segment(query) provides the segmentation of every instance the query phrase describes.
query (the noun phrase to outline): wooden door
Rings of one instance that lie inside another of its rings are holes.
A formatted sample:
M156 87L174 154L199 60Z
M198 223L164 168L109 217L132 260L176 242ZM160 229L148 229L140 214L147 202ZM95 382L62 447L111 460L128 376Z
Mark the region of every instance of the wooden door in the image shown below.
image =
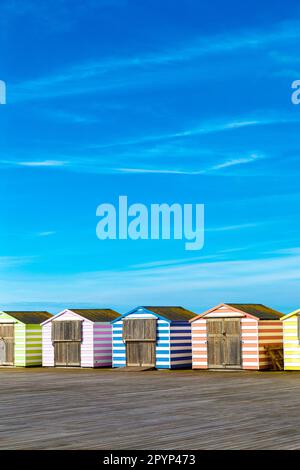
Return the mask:
M69 321L52 321L52 342L67 341L75 341L82 342L82 321L74 320Z
M81 364L80 352L81 348L79 342L54 342L54 350L55 366L66 367L73 367L80 366Z
M70 342L69 344L68 342L67 359L67 365L71 367L80 366L81 364L81 346L79 342Z
M156 319L129 319L123 321L123 339L126 344L126 362L127 366L148 367L154 367L156 360L155 356L156 346Z
M208 356L208 368L241 368L241 350L240 327L240 319L225 318L227 319L216 318L216 319L207 319L207 334Z
M131 341L126 343L126 365L129 366L141 366L140 353L140 343L136 341Z
M241 368L241 344L240 319L224 319L224 323L225 341L226 344L225 349L225 361L226 367L231 368Z
M223 331L223 319L208 319L207 322L207 338L208 360L208 368L224 368L225 356L224 340Z
M55 366L59 366L64 367L62 366L67 366L67 343L63 342L55 342L54 345L54 360Z
M156 347L155 342L141 342L140 347L140 354L141 360L140 360L142 368L143 367L148 367L146 366L154 367L156 362L155 357L155 351Z
M72 320L68 321L52 321L52 340L54 348L54 360L55 366L68 367L77 367L81 365L81 352L82 330L82 322L77 320Z
M14 324L0 324L0 365L14 365Z
M6 344L4 340L2 338L0 341L0 366L4 365L6 361Z
M155 367L155 343L148 341L127 341L126 344L126 365L133 367Z
M131 340L139 341L145 341L143 340L152 341L156 341L156 319L132 319L126 320L126 318L123 322L123 341L133 341Z

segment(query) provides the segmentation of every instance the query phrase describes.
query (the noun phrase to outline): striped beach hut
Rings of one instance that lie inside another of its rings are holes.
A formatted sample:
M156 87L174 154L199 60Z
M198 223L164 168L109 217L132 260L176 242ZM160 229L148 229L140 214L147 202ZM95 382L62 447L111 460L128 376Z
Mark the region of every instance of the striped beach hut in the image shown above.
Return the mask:
M282 322L280 320L283 314L262 304L249 304L223 303L192 319L192 352L194 369L222 369L226 368L237 369L251 369L255 370L268 369L272 366L265 347L270 346L283 346Z
M0 314L0 366L14 366L25 367L42 365L42 331L40 323L52 317L50 313L43 311L2 311Z
M284 370L300 370L300 309L298 309L285 316L282 318L283 324L283 330L284 352Z
M191 350L191 327L189 322L196 314L181 307L165 306L161 307L145 306L141 306L136 308L125 314L119 319L113 320L113 367L154 367L161 369L190 368L192 363Z
M112 330L111 321L121 317L116 311L109 309L66 309L58 314L42 323L43 345L43 366L50 367L111 367L112 363Z

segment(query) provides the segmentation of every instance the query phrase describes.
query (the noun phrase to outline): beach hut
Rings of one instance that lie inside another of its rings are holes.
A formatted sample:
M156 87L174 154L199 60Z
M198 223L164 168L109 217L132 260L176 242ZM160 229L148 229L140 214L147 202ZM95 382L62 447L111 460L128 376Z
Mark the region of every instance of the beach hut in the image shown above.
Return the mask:
M17 366L21 367L38 366L42 364L42 331L40 323L52 317L50 313L43 311L0 311L0 366Z
M58 314L42 323L43 345L43 366L52 367L56 366L61 367L111 367L112 363L112 332L111 321L121 317L116 311L109 309L66 309Z
M154 367L161 369L190 368L192 360L191 353L191 327L189 322L196 314L181 307L164 306L162 307L140 306L132 310L113 322L113 367Z
M298 309L285 316L282 318L283 324L283 331L284 353L284 370L300 370L300 309Z
M276 346L283 346L282 323L280 319L283 314L261 304L224 304L217 306L192 319L192 352L194 369L252 369L256 370L267 369L271 367L271 362L265 347Z

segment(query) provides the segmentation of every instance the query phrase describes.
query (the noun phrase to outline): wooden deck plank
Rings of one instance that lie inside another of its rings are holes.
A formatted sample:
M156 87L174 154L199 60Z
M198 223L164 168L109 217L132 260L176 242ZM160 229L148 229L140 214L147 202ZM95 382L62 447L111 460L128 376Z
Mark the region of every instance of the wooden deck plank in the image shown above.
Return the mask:
M0 368L0 449L193 449L300 449L300 435L298 431L300 416L300 372L244 372L172 371L151 371L144 373L123 371L118 373L110 370L60 369L6 369Z

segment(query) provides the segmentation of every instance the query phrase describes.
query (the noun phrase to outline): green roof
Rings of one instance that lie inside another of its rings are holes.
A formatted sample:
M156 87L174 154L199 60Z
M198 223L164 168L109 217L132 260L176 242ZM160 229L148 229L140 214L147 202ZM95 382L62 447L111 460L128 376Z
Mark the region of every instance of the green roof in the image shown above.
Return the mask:
M8 315L25 324L39 324L47 320L53 316L53 315L46 311L9 311L5 310L4 312Z

